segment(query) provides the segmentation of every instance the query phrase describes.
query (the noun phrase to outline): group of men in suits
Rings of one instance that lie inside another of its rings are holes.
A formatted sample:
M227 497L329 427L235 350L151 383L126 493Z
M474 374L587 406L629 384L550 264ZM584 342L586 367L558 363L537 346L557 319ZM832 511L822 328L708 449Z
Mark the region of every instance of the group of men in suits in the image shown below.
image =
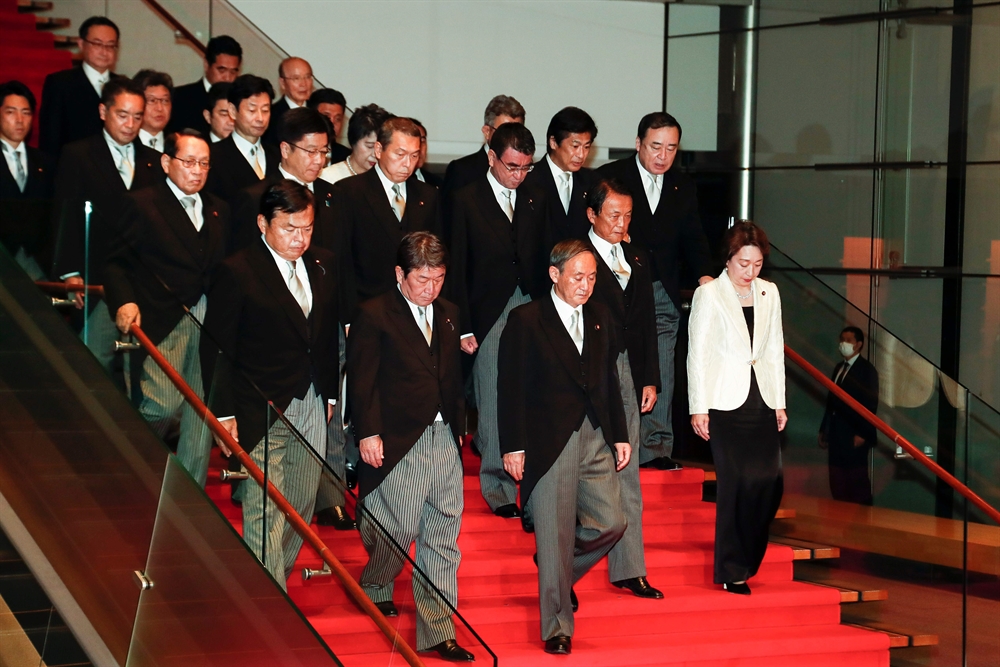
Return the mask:
M467 383L480 415L476 435L483 498L499 517L518 519L536 536L543 638L550 653L569 654L577 599L572 584L607 553L611 583L644 598L664 597L645 578L638 465L672 469L670 416L681 260L706 277L708 258L692 182L672 168L682 129L668 113L647 114L639 124L635 155L593 171L585 167L598 128L586 111L568 106L552 118L545 136L546 156L535 164L536 145L517 99L499 94L485 108L482 149L450 163L442 182L421 168L426 161L427 130L414 119L391 116L377 127L372 168L332 185L319 177L334 153L347 102L334 90L313 91L310 64L294 57L280 63L281 102L266 79L241 72L242 48L228 36L210 41L201 80L175 89L166 74L146 70L135 82L112 74L119 35L114 23L99 17L80 26L84 68L50 77L43 107L43 135L60 156L55 176L53 273L75 290L85 282L105 285L105 297L88 299L87 342L109 370L113 338L138 323L196 391L211 395L212 409L302 515L341 529L355 528L338 489L322 493L320 460L344 477L344 371L358 459L360 531L371 558L361 583L384 614L395 615L392 584L413 541L427 582L414 581L419 648L461 662L474 657L455 643L449 610L457 604L458 533L462 508L460 446ZM141 352L128 358L127 387L136 405L161 434L180 422L178 454L195 479L204 484L211 438L157 368ZM241 490L246 540L282 585L302 544L254 483ZM21 120L4 121L1 138L14 189L27 198L53 169L24 149L24 111L35 111L30 91L5 88L4 104L20 108ZM83 127L91 92L97 123Z

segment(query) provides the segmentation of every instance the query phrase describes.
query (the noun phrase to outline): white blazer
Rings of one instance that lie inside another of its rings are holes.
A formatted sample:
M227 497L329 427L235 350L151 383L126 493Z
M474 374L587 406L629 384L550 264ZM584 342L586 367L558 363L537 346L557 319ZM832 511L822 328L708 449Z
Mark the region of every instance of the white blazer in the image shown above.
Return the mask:
M776 285L758 277L751 285L754 302L754 335L752 345L740 301L727 274L724 270L717 279L698 288L694 293L689 324L689 348L687 362L690 414L706 414L712 409L729 411L739 408L747 399L750 386L750 369L754 368L761 395L766 405L773 409L785 409L785 383L784 350L780 297Z

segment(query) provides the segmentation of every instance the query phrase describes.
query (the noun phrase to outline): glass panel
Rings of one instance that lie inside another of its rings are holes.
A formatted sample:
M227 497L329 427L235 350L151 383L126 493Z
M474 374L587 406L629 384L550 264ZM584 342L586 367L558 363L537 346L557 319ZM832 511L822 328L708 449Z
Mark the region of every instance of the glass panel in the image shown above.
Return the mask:
M1000 124L997 119L1000 108L1000 49L996 48L1000 40L1000 6L976 7L973 11L969 97L968 157L969 161L1000 161Z
M882 240L881 267L901 268L907 266L940 266L943 262L945 226L946 167L922 169L891 169L882 171Z
M145 572L153 587L141 594L132 645L126 665L188 665L193 656L208 657L212 664L228 664L232 661L280 665L337 665L341 664L256 561L235 531L219 527L223 516L207 502L197 484L173 456L167 464L161 500Z
M962 309L960 375L961 382L986 403L994 407L1000 406L1000 277L994 278L965 278L962 284ZM1000 242L993 242L999 247Z
M761 30L758 35L756 126L754 140L755 166L811 165L815 163L871 162L874 158L874 149L878 51L878 24L873 22L838 26L809 26L792 29Z
M880 0L760 0L760 26L771 26L810 21L816 21L823 17L871 13L880 11Z

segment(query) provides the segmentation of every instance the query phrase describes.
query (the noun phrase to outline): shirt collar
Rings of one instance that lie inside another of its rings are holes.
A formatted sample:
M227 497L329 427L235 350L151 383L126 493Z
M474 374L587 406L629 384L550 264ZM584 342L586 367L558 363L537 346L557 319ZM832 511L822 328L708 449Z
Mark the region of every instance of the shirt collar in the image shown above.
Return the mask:
M166 181L168 187L174 195L179 201L186 197L194 197L196 205L201 203L200 193L196 193L189 195L180 190L174 182L168 177Z
M210 137L211 143L216 143L222 140L222 138L214 134L214 132L210 131Z
M9 142L5 139L0 139L4 146L5 151L9 150L19 155L24 156L26 153L25 142L23 141L19 143L17 147L15 147Z
M285 94L284 99L290 109L300 108L305 105L298 104L289 96Z
M511 200L513 205L516 189L510 189L500 184L493 174L491 170L487 170L487 179L498 201L501 199L503 191L509 190L511 193Z
M154 135L143 129L140 129L139 136L141 141L144 145L149 146L149 142L152 138L157 140L157 146L156 150L163 151L164 143L164 131L161 131Z
M234 130L231 135L237 147L243 155L249 158L250 150L255 147L262 148L259 138L256 143L251 143Z
M113 149L115 153L118 153L121 148L131 149L134 145L131 143L123 145L117 143L105 128L102 132L105 139L109 146Z
M844 361L847 364L848 368L852 368L854 364L860 356L860 351Z
M107 70L103 73L101 73L84 61L82 64L82 69L89 81L94 85L106 83L110 78L110 70Z
M645 169L638 158L638 152L635 158L636 164L639 170L644 189L648 186L648 179L651 177L655 179L658 184L662 183L663 175L655 175Z
M387 196L391 199L395 197L392 187L399 184L401 194L404 200L406 199L406 182L404 182L397 184L389 179L380 168L379 164L377 162L374 167L374 168L383 187L386 192Z
M553 161L549 155L546 155L544 159L548 164L556 184L559 185L561 175L568 173L572 181L572 173L562 169Z
M419 315L418 309L421 307L407 299L402 292L400 284L397 281L397 288L406 303L409 307L416 322ZM425 307L425 316L429 322L433 322L433 301L431 304Z
M582 305L574 307L562 300L556 293L553 286L550 290L550 294L558 315L568 330L571 319L572 313L577 312L582 315Z
M595 248L599 257L604 258L608 256L612 247L616 247L620 249L620 244L612 244L598 235L591 226L588 236Z
M207 77L203 76L201 80L203 84L206 93L210 92L212 85L212 84L208 82Z
M279 172L282 177L289 180L295 181L301 185L305 185L312 193L313 191L313 182L307 183L305 182L286 171L283 167L279 165Z

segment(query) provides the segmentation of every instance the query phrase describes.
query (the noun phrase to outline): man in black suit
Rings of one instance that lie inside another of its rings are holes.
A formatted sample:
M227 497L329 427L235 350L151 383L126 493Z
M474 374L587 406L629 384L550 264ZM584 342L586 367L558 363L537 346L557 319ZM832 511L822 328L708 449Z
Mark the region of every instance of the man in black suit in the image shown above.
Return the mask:
M120 33L115 23L103 16L93 16L84 21L79 28L78 45L82 60L82 65L48 75L44 82L40 114L39 148L53 158L58 158L65 144L100 133L103 125L98 109L104 85L115 76L112 71L117 61Z
M831 393L827 397L826 407L819 433L819 447L828 450L830 492L834 499L871 506L873 501L869 467L869 452L878 444L876 427ZM864 334L859 327L847 326L840 334L839 351L845 360L835 368L831 379L849 395L872 413L876 414L879 400L879 379L877 370L868 360L860 356L864 341Z
M270 82L263 78L248 74L239 77L232 83L228 94L229 112L234 121L234 132L227 138L211 145L212 169L205 189L231 204L239 191L267 178L277 178L280 156L277 149L261 140L270 122L270 107L274 92Z
M358 583L387 617L399 616L392 599L395 578L402 572L408 547L416 541L415 562L444 596L444 601L419 574L413 576L413 597L417 613L417 651L437 651L442 658L453 661L474 661L474 655L457 645L449 605L457 606L457 572L461 558L457 545L463 507L463 470L460 454L460 439L464 424L464 395L460 360L457 306L438 297L445 279L447 256L443 243L431 233L420 231L405 235L397 249L396 287L362 304L347 342L348 382L353 419L360 449L359 478L360 530L369 559Z
M451 162L447 166L442 187L443 217L443 229L448 239L451 235L451 209L453 197L457 191L480 178L490 167L488 158L489 144L495 129L506 123L525 123L525 109L515 98L505 95L498 95L490 100L484 113L484 124L481 129L484 141L482 149Z
M587 214L587 193L594 179L592 170L584 166L597 133L597 127L590 115L576 107L566 107L553 116L547 130L547 155L535 165L535 169L527 176L526 183L545 190L549 206L549 216L554 241L572 238L585 239L590 231L590 224Z
M343 126L347 106L344 94L335 89L323 88L315 91L311 94L307 103L307 107L315 109L328 119L331 125L330 136L330 153L329 164L331 165L346 160L352 150L338 142Z
M191 131L168 135L159 163L167 178L126 195L120 230L109 255L104 285L109 311L115 313L118 330L127 334L134 323L140 325L160 351L197 394L204 395L199 354L200 324L204 319L206 299L214 273L225 256L229 209L226 203L202 191L209 168L209 144L200 134ZM161 438L172 428L180 412L180 437L177 449L178 458L199 485L205 485L212 439L204 422L154 362L141 350L130 352L130 394L139 411Z
M228 138L234 130L234 120L229 114L229 107L228 96L232 83L221 82L212 85L207 95L203 112L203 118L210 129L207 137L211 145Z
M601 177L620 179L634 195L633 215L629 233L633 241L647 249L651 256L657 327L661 393L653 410L642 417L642 441L639 451L640 466L674 470L682 467L671 458L673 450L672 406L674 384L675 350L680 317L680 284L682 259L691 274L699 277L699 285L711 281L711 260L707 240L700 223L696 189L692 180L680 172L674 163L681 137L681 126L669 113L655 112L643 117L639 124L635 155L602 166L596 174Z
M296 57L288 57L281 61L278 68L279 86L283 97L273 104L271 110L271 122L267 131L263 137L264 141L277 146L279 140L276 135L277 125L283 115L291 109L305 107L313 91L314 80L311 67L306 60Z
M598 181L588 194L587 215L592 226L586 241L598 260L596 282L589 303L602 304L610 314L615 333L613 355L617 360L617 370L628 428L629 441L634 450L638 445L640 434L640 415L653 409L657 399L659 375L653 291L648 254L640 247L622 240L627 236L633 208L633 198L622 182L611 179ZM663 593L650 586L646 576L642 524L642 499L638 461L633 458L620 474L621 503L628 523L625 533L609 554L609 577L614 586L627 589L642 598L663 599Z
M166 138L164 131L168 124L171 116L172 102L173 81L169 74L149 69L145 69L138 72L133 79L139 88L143 90L146 103L142 124L139 134L139 138L143 145L163 153Z
M283 179L268 189L262 199L258 242L223 261L210 293L202 339L203 378L213 384L205 391L211 396L210 407L230 434L239 441L256 465L267 470L269 479L302 517L311 518L326 447L327 423L333 414L338 392L339 315L334 254L309 246L313 219L313 198L305 186ZM269 499L264 520L264 492L258 483L242 484L243 535L249 549L260 557L265 542L264 565L281 587L285 585L303 541ZM283 414L292 428L276 416L275 409Z
M206 99L212 86L221 82L231 83L239 76L242 63L242 47L236 40L226 34L209 39L203 61L204 69L204 76L197 81L176 88L173 92L173 107L171 121L166 131L175 131L187 128L195 129L207 136L210 129L203 116L203 111L206 107Z
M99 111L105 127L100 134L68 144L63 151L56 174L52 214L52 228L56 230L53 275L66 283L68 291L83 284L104 285L107 256L117 236L127 193L163 180L160 153L142 145L137 136L142 122L145 100L141 90L127 78L116 78L104 85ZM118 337L113 315L102 298L90 297L80 336L110 374L114 364L113 341ZM84 309L84 298L77 291L77 308ZM89 219L85 210L86 201L91 207ZM89 228L89 258L87 255Z
M415 177L419 180L434 186L440 190L443 185L443 179L425 168L427 161L428 146L427 137L427 130L419 120L411 118L420 130L421 136L421 151L418 166L415 172Z
M383 123L378 131L375 149L376 166L361 175L344 179L334 186L333 203L334 216L340 238L338 243L349 316L348 322L357 314L357 304L395 288L396 251L403 236L409 232L426 231L440 235L440 221L437 189L413 178L420 152L420 133L415 124L409 118L393 117Z
M501 413L500 436L505 470L521 483L521 503L534 521L542 637L547 653L570 654L577 603L571 587L619 541L627 526L622 510L617 472L629 465L631 449L617 375L614 324L606 308L589 301L597 275L597 260L586 242L574 239L558 243L551 251L549 273L553 286L550 293L512 311L500 343L499 404Z
M35 97L29 88L19 80L0 84L0 144L4 159L0 172L0 241L15 260L34 281L44 279L48 274L46 267L52 262L48 231L53 179L55 170L53 160L39 150L28 146L26 140L31 131L36 105Z
M487 171L454 194L452 240L454 279L450 286L461 309L462 349L468 354L477 353L472 374L477 407L479 411L476 444L482 456L480 475L482 494L496 515L512 518L521 516L516 503L517 486L504 470L500 455L497 406L497 353L500 339L510 311L546 289L547 250L550 246L545 193L522 183L532 167L535 144L530 131L521 123L507 123L499 126L490 139Z

